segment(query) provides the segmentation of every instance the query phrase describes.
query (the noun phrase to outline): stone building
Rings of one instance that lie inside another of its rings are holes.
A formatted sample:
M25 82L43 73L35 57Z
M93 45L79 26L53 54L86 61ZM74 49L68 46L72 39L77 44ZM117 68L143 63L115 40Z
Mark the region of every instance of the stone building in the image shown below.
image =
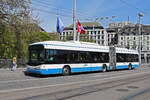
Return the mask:
M123 27L118 33L118 42L119 40L118 45L120 47L124 47L130 49L134 49L138 50L139 42L139 29L138 25L131 26L127 25ZM142 25L141 32L141 42L142 60L143 63L150 63L150 25Z
M85 35L83 36L86 36L88 40L92 40L96 43L100 45L108 45L108 41L106 41L107 39L107 33L106 29L104 29L102 25L97 22L85 22L81 23L81 24L85 30ZM73 34L73 25L68 26L70 27L65 27L61 35L60 34L60 38L61 40L65 40L67 36L72 36ZM82 38L82 35L80 35L80 38Z

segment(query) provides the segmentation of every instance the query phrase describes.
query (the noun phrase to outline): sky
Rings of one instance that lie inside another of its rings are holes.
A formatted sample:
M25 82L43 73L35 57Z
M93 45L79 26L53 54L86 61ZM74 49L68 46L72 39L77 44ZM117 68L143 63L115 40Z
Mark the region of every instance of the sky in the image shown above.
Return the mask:
M150 0L76 0L77 4L76 6L77 8L77 20L78 18L80 22L88 22L95 21L96 19L100 19L96 21L100 22L99 23L106 28L108 27L108 23L113 22L122 22L130 20L128 21L135 24L136 24L138 20L138 13L142 13L143 15L141 22L143 24L149 24L150 26ZM73 22L73 0L32 0L32 4L31 6L33 10L33 16L34 18L38 18L40 21L40 26L45 30L48 32L52 32L56 31L56 18L59 17L60 17L64 25L67 26L71 25ZM112 16L115 16L113 19Z

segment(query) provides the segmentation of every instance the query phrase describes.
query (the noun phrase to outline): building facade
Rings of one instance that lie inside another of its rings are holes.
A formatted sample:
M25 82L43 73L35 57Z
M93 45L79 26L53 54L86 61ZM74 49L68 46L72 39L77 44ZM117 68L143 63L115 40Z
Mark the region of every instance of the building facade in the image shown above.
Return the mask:
M81 24L85 30L85 34L84 35L80 35L80 39L84 38L83 37L89 40L89 41L92 40L96 43L100 45L105 45L103 46L108 45L108 41L106 41L108 37L107 32L107 30L102 27L104 26L102 26L97 22L83 22L85 23L81 23ZM60 34L60 39L63 40L65 40L68 36L72 36L73 38L73 25L68 26L70 27L65 27L61 35Z
M128 26L129 25L125 26L118 32L118 46L121 47L130 49L134 49L138 50L139 44L139 28L138 26L140 25ZM150 25L142 25L141 32L141 44L142 62L145 63L150 63Z

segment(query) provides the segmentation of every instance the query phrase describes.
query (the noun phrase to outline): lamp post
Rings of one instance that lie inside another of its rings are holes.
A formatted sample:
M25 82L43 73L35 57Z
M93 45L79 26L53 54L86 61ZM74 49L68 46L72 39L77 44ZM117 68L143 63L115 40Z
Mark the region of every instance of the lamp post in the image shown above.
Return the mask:
M74 41L76 41L76 0L74 0L74 4L73 13L73 24L74 28L73 26L74 33L74 37L73 35L74 39L73 37Z
M138 13L139 20L138 25L139 23L139 66L141 66L141 27L140 20L141 22L141 17L142 17L144 16L140 13Z

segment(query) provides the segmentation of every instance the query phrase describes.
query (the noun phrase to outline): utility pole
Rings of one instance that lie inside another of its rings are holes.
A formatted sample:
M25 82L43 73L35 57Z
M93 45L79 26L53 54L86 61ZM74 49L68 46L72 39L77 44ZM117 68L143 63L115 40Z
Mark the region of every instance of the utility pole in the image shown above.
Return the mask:
M140 20L141 22L141 17L142 17L144 16L140 13L138 13L139 20L138 25L139 23L139 66L141 66L141 27Z
M73 13L73 22L74 28L73 29L74 33L73 36L74 34L73 38L74 36L73 40L76 41L76 0L74 0L74 4Z
M116 46L114 44L110 44L109 49L109 65L111 70L115 70L116 68Z
M118 33L116 33L114 37L113 39L112 37L111 44L109 46L109 65L111 70L115 70L116 68L116 60L117 62L116 55L117 57L116 52L116 46L118 43Z

